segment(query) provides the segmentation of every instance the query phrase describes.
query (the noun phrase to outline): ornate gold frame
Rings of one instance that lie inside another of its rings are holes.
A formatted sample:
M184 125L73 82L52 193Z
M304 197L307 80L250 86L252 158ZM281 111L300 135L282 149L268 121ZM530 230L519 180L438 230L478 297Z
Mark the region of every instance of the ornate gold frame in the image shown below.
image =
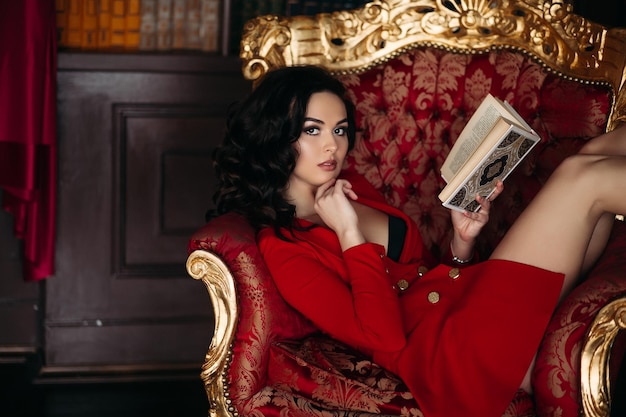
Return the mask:
M517 50L532 56L547 69L568 78L583 82L609 85L614 93L615 104L609 119L609 131L626 119L626 92L622 91L626 58L626 29L608 29L572 13L573 6L562 0L375 0L359 9L307 16L284 17L269 15L250 20L245 24L240 54L243 64L243 75L250 80L256 80L272 68L308 64L322 66L334 73L362 72L373 66L391 59L409 49L422 46L429 46L464 53L476 54L495 49Z
M205 250L196 250L189 255L186 264L187 273L193 278L202 281L208 290L215 318L215 329L202 367L201 376L208 396L210 417L227 416L238 416L238 412L232 404L229 396L227 379L227 371L232 355L231 347L235 333L238 319L238 305L235 281L228 268L218 256Z
M610 415L611 382L609 376L611 349L619 331L626 329L626 297L617 299L608 304L601 309L589 329L583 343L581 354L581 389L583 416L597 417Z

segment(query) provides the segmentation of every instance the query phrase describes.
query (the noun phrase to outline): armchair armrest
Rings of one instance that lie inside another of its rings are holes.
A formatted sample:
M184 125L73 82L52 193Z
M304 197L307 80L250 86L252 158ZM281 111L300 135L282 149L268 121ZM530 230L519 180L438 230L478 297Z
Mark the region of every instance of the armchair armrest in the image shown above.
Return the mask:
M612 398L615 393L612 383L616 383L617 375L626 353L626 332L619 332L626 329L626 260L623 255L626 244L626 222L616 221L611 239L604 254L580 290L572 295L583 301L582 297L586 284L591 286L590 294L597 293L600 308L591 310L589 314L595 314L587 329L581 348L580 358L581 408L584 416L595 417L610 415Z
M234 279L228 268L220 258L214 254L205 250L199 249L192 252L187 259L186 268L190 276L204 283L209 293L215 318L215 329L202 368L201 377L205 385L210 406L210 416L216 416L232 415L234 410L225 392L225 373L232 354L230 347L235 333L238 316L237 297Z
M623 359L625 339L617 334L626 327L626 262L622 255L626 244L626 224L618 221L604 255L589 275L563 302L556 311L549 325L538 355L534 374L535 400L538 416L579 415L587 417L605 417L610 414L611 392L611 382L615 382L620 363Z
M595 417L606 416L610 414L611 385L611 353L619 331L626 329L626 295L610 302L599 311L589 329L587 337L582 347L581 360L581 386L582 404L584 416Z
M237 416L257 407L267 391L267 371L272 343L277 340L300 339L318 331L311 323L286 304L276 289L258 249L255 232L244 217L234 213L229 213L215 218L194 233L189 242L187 268L189 275L204 282L210 295L215 317L215 328L201 372L210 405L209 416Z

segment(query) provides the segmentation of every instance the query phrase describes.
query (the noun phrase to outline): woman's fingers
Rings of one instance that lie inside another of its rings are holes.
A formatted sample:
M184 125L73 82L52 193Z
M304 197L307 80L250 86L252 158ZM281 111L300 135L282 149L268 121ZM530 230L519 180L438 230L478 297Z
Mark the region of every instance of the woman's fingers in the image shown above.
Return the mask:
M490 210L491 204L502 192L504 188L503 181L497 181L495 190L487 197L483 197L479 195L476 196L476 201L480 204L480 208L479 212L484 214L488 214L489 210Z
M503 182L499 180L500 181L497 181L495 190L492 193L489 197L488 200L490 202L496 199L502 192L504 188L504 186Z
M352 184L346 180L337 180L336 187L341 187L341 191L349 198L355 201L358 197L356 193L352 190Z
M491 206L492 197L487 198L479 195L476 197L476 201L480 204L480 211L484 213L485 212L489 213L488 212Z
M329 189L335 185L336 181L337 180L333 179L325 183L318 187L316 191L316 199L318 199L326 193Z

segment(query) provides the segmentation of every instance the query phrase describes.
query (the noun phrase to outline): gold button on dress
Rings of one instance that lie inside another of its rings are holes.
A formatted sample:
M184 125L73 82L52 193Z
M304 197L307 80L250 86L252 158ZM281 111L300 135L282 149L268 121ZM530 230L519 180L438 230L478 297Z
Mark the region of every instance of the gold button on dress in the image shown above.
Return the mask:
M427 297L429 302L433 304L437 303L440 299L440 296L438 292L434 291L433 291L429 293Z
M461 273L459 268L451 268L448 274L451 279L455 280L459 278L461 274Z
M402 279L398 281L396 285L399 290L402 291L406 290L409 286L408 280Z

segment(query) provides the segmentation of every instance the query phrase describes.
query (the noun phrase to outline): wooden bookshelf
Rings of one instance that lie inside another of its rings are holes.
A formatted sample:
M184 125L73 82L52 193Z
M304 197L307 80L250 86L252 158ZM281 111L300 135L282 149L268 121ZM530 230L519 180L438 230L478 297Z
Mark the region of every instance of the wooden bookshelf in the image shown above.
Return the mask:
M105 53L149 51L200 51L204 53L219 55L238 55L240 39L245 22L257 16L270 14L285 15L307 15L355 8L365 4L366 0L342 0L338 1L322 0L56 0L58 43L60 50L96 51Z

